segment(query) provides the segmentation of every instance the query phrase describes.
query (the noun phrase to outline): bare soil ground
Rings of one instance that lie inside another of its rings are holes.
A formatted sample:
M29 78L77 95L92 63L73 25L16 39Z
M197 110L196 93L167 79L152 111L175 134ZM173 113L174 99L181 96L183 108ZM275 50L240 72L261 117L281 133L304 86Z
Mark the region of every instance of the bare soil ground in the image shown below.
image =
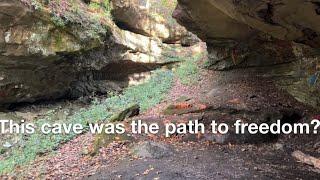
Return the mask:
M290 154L296 149L317 157L320 157L320 137L315 135L282 135L262 143L227 143L222 145L215 143L208 138L203 138L188 136L174 136L168 139L161 136L143 136L135 137L135 142L129 143L115 142L100 150L99 154L93 157L87 154L87 149L92 145L93 135L86 133L61 146L55 153L41 157L31 165L27 172L24 167L20 176L30 178L63 179L67 178L76 179L319 179L320 175L319 170L295 161ZM188 118L200 118L204 123L216 119L226 121L236 118L245 118L249 112L255 117L266 112L293 112L302 116L297 120L308 122L312 116L316 116L319 112L301 104L284 92L280 90L273 84L272 80L263 78L244 69L230 72L214 72L203 70L198 83L191 86L184 86L177 80L167 99L160 104L135 118L161 123L173 120L177 121ZM148 140L168 144L174 148L174 155L161 158L139 158L133 155L130 151L132 144ZM198 104L204 104L214 110L175 116L167 116L162 113L163 109L183 96L190 98L189 103ZM231 114L228 110L232 110Z

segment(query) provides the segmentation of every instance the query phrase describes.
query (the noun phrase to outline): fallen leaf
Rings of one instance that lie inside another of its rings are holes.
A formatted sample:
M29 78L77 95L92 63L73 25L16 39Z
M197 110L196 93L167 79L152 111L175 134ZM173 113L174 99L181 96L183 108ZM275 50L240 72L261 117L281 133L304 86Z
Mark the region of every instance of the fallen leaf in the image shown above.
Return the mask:
M148 169L143 172L143 175L147 175L152 171L155 169L152 167Z
M228 103L237 104L241 103L240 102L240 99L238 98L234 98L236 99L229 100Z

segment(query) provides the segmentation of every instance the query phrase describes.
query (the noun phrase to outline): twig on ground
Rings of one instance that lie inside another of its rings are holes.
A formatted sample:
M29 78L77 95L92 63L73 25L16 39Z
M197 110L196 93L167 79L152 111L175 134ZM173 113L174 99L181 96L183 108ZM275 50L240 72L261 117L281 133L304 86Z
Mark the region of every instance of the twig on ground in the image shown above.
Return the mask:
M318 169L320 169L320 159L303 153L304 152L298 151L294 151L292 154L292 156L300 162L313 166Z

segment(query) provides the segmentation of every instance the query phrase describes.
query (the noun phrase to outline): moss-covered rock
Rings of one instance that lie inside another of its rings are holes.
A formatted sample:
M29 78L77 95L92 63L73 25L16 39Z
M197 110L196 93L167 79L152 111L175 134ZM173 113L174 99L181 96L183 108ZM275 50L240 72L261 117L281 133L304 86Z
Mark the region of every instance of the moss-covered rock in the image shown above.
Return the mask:
M115 134L107 133L104 129L103 132L98 134L95 134L93 143L89 149L88 154L92 155L92 156L96 155L99 151L100 148L105 147L114 142L122 143L126 143L134 141L134 139L130 132L126 132L122 134L118 134L114 133ZM122 124L124 125L126 130L130 129L129 124L125 122L125 123ZM115 126L116 126L116 123L111 123Z
M124 142L129 142L133 141L133 137L127 134L107 134L103 133L95 136L94 141L91 148L90 147L89 154L92 156L96 155L99 151L99 149L103 147L107 147L110 144L114 142L121 142L126 143Z
M132 117L138 115L139 115L140 107L138 104L133 104L135 105L132 105L127 108L116 113L110 118L110 122L119 122L125 120L127 118Z

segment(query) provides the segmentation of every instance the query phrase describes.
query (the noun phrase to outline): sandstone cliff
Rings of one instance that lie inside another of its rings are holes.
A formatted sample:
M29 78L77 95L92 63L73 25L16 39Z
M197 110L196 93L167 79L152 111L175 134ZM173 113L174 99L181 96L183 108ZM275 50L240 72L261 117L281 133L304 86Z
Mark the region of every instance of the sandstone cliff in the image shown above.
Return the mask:
M161 38L179 40L182 34L188 33L181 25L174 35L163 36L158 33L148 35L125 29L120 29L113 21L111 11L112 3L108 0L104 1L100 0L89 1L75 0L48 1L42 0L2 0L0 4L0 105L23 102L33 102L41 100L64 98L73 98L94 93L105 93L126 87L128 83L124 81L115 81L110 78L108 73L102 69L112 62L121 62L121 60L130 60L141 63L159 63L164 61L162 57L168 45L162 43ZM164 18L159 24L165 27L166 20ZM145 30L140 26L136 28L141 32ZM136 4L130 4L131 9Z
M194 44L199 41L197 39L193 34L189 32L182 26L177 23L175 19L172 18L172 13L176 6L177 1L175 0L134 0L111 0L112 4L112 10L111 12L115 21L119 26L121 28L126 29L139 34L145 35L145 36L158 38L162 41L166 43L181 43L188 46Z
M201 0L197 1L189 0L178 0L179 3L174 13L174 17L189 30L196 34L202 39L207 42L210 60L208 66L213 69L220 70L249 67L264 67L265 76L272 76L278 80L279 85L287 90L300 101L313 105L314 107L318 107L320 103L319 93L320 85L317 80L319 75L320 21L320 2L316 1L292 0L268 1L236 0Z

